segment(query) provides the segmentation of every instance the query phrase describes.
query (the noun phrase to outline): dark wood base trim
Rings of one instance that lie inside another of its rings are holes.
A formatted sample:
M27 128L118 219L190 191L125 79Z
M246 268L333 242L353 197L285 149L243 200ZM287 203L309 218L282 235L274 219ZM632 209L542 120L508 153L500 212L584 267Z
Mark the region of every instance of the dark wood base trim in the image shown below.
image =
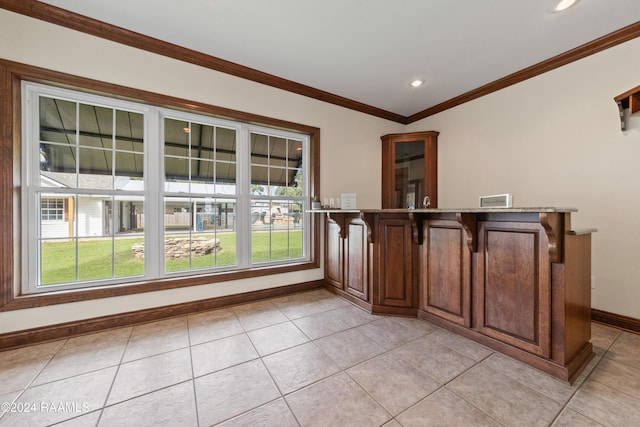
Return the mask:
M560 379L572 383L595 355L592 349L591 343L588 343L574 359L565 366L556 363L550 360L542 358L474 331L463 326L458 325L433 315L422 310L418 310L418 318L428 321L457 334L463 336L479 343L508 356L521 361L533 367Z
M367 311L371 313L372 311L372 305L344 291L339 289L332 285L324 282L325 289L341 297Z
M568 363L566 365L568 372L573 373L570 378L570 382L572 382L580 375L583 370L595 356L592 343L588 342L574 358Z
M48 341L120 327L128 326L151 321L234 305L316 289L324 286L324 281L320 280L273 288L189 302L93 318L35 328L26 330L0 334L0 350L29 345L41 342Z
M604 324L613 327L636 333L640 333L640 319L633 318L592 308L591 311L591 317L592 321Z
M415 308L397 307L377 305L372 305L372 314L377 314L398 316L402 316L417 317L417 309Z

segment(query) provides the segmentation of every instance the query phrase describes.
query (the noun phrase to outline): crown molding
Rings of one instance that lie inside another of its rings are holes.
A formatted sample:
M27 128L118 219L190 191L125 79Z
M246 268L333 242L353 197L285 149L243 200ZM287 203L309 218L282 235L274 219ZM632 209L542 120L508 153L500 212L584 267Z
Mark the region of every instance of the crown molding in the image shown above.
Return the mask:
M404 124L406 120L405 116L391 112L356 101L267 73L173 44L91 18L54 6L34 0L0 0L0 8L111 41L174 59L190 63L210 69L287 91L388 120Z
M619 30L582 45L571 50L487 84L439 104L407 117L405 122L409 124L430 116L481 97L513 85L584 58L640 36L640 21Z

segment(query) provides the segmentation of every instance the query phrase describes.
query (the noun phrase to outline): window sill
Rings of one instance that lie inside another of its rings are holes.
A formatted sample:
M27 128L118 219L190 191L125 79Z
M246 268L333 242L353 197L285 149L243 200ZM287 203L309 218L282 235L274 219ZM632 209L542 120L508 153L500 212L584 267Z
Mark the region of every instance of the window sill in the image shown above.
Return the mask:
M92 300L158 291L194 286L212 284L238 280L319 268L319 262L312 260L295 264L289 264L285 266L276 266L260 267L239 271L224 272L187 277L173 278L106 286L88 289L66 290L54 291L42 294L19 295L10 299L4 306L0 307L0 311L7 311L41 307L45 306Z

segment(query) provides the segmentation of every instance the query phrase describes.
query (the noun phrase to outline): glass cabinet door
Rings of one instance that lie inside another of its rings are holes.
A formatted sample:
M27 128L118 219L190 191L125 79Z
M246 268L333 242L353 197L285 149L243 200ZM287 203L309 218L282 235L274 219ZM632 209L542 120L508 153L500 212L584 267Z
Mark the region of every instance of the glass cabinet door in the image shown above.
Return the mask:
M410 209L429 207L437 207L437 140L438 132L429 131L404 134L398 134L386 135L381 138L383 145L382 208L389 209L397 208Z

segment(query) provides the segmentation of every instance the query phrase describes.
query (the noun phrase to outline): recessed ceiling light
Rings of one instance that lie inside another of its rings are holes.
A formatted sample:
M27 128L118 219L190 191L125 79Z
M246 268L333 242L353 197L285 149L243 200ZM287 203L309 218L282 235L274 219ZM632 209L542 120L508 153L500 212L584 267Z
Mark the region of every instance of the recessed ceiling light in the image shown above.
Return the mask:
M422 86L424 84L424 80L417 79L417 80L412 81L410 84L410 86L416 88Z
M560 0L553 9L554 12L560 12L565 10L575 5L578 1L579 0Z

